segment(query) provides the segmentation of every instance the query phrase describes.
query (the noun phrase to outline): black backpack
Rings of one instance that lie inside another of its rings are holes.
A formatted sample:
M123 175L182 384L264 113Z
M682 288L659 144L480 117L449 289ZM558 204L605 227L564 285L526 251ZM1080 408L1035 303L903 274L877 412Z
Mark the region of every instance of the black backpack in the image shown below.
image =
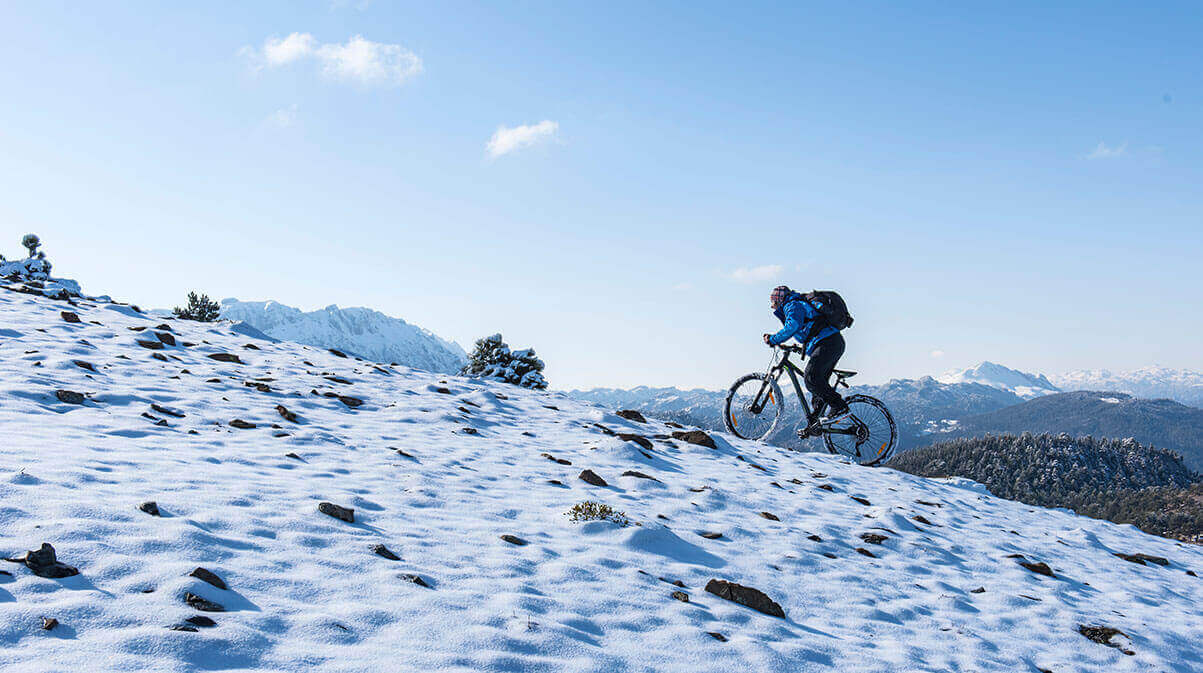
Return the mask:
M803 300L819 313L824 324L840 330L846 329L852 326L853 320L842 297L837 292L828 290L821 291L817 290L802 294Z

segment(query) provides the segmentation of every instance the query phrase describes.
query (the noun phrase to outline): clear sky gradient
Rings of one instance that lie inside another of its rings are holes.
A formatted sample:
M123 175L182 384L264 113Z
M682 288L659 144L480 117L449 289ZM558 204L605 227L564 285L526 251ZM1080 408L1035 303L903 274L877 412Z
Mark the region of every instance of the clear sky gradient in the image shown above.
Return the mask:
M58 274L79 279L87 289L153 307L179 304L188 290L313 308L362 305L404 318L468 346L475 337L501 330L512 346L537 348L554 388L657 385L720 387L768 359L759 334L776 328L766 303L774 284L840 289L857 317L844 363L874 381L933 373L987 359L1036 372L1159 365L1203 369L1203 270L1203 6L1198 3L954 3L342 2L72 3L0 1L0 250L15 257L23 233L40 233Z

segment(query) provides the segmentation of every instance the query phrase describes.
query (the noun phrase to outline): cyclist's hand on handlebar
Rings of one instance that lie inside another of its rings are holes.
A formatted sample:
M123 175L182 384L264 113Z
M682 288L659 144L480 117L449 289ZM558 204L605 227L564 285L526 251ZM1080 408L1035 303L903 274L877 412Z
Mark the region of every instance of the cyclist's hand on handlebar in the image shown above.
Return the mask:
M771 335L767 333L766 333L764 334L763 335L763 340L766 345L768 345L772 346L770 339Z

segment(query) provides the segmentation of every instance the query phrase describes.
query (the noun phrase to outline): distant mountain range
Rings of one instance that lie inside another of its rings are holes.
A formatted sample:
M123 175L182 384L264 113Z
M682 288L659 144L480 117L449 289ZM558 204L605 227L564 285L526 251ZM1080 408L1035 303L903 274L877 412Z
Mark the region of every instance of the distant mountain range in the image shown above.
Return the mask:
M466 353L458 344L443 339L426 329L367 308L342 308L332 305L320 310L307 312L272 301L248 302L225 298L221 303L221 318L243 322L273 338L314 346L337 349L374 361L400 364L422 370L443 373L457 373L466 361Z
M976 383L1011 392L1025 399L1029 399L1061 391L1043 375L1027 373L987 361L967 369L949 371L936 378L939 382L948 384L967 383Z
M1063 390L1105 390L1121 392L1144 398L1167 398L1192 406L1203 407L1203 373L1193 371L1158 367L1148 367L1124 372L1114 372L1104 369L1073 371L1051 377L1052 382Z

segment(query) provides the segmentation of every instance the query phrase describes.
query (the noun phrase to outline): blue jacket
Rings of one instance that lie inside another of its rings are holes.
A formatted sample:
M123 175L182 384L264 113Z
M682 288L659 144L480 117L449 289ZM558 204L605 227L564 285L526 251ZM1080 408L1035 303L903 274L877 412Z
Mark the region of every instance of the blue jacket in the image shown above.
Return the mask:
M774 311L774 315L783 323L783 328L778 332L770 336L769 340L772 345L778 345L792 338L803 344L807 355L811 354L816 345L823 339L834 334L838 334L838 330L831 326L825 326L817 330L815 328L821 317L817 310L804 300L800 293L793 292L779 308ZM817 299L815 305L820 305Z

